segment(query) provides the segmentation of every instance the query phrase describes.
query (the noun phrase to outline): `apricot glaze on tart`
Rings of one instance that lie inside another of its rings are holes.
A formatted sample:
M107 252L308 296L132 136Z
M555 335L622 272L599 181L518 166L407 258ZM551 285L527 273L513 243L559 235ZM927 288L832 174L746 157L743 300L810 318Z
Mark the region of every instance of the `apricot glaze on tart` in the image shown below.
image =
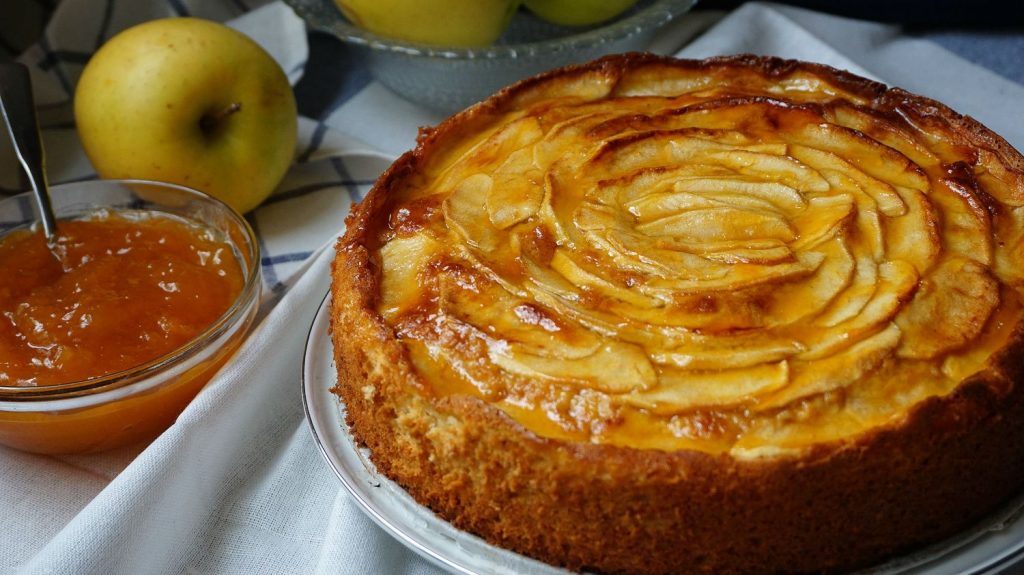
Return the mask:
M759 573L845 571L873 564L958 532L1004 503L1024 484L1024 157L993 132L937 102L820 65L745 55L694 61L630 54L557 70L521 82L421 133L417 147L396 161L351 215L333 267L332 326L341 397L354 435L369 447L376 467L449 522L503 547L568 568L613 573Z

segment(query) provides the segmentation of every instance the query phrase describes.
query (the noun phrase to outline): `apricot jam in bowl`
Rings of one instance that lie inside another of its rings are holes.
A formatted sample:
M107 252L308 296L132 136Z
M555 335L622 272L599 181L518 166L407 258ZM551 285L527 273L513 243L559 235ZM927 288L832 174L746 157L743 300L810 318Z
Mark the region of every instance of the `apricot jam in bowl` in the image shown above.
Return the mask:
M100 451L151 439L172 424L187 404L238 349L257 312L261 282L259 246L251 228L236 211L206 194L176 185L153 182L100 180L60 185L50 189L58 221L58 234L49 245L35 222L32 199L27 193L0 201L0 444L36 453L79 453Z

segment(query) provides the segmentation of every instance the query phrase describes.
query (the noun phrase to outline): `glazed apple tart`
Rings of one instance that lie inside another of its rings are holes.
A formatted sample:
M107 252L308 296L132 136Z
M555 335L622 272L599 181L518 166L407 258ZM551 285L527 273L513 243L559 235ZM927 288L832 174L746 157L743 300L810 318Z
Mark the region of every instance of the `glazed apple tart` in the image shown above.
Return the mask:
M368 447L376 467L444 519L497 545L570 569L615 573L759 573L845 571L876 563L955 534L1011 499L1024 484L1024 158L992 131L934 101L820 65L748 56L689 61L635 54L614 56L527 79L421 133L416 148L397 160L350 216L333 265L332 326L341 395L353 434Z

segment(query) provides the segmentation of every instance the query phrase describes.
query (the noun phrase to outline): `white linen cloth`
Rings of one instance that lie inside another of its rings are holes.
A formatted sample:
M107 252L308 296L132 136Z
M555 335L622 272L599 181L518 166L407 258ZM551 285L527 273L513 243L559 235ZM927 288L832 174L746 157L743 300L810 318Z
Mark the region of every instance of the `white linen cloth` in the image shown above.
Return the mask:
M264 315L236 357L183 413L175 424L152 444L89 456L43 457L0 448L0 505L5 533L0 539L0 572L49 573L352 573L423 574L440 572L378 529L357 507L318 452L304 419L300 396L300 372L305 338L314 314L328 288L331 245L351 201L362 196L386 162L412 146L418 126L434 124L442 118L394 95L372 82L318 123L302 119L298 154L307 160L296 164L272 199L249 217L261 236L266 284ZM656 39L653 50L688 57L750 52L819 61L939 99L985 123L1020 148L1024 147L1023 87L964 60L929 41L905 37L897 27L849 20L782 6L752 2L719 20L715 14L681 20ZM92 0L65 0L51 20L45 40L20 58L31 66L45 126L51 181L60 183L93 175L79 150L66 103L82 62L54 65L46 56L55 50L89 54L99 39L140 20L187 12L217 20L229 20L269 49L295 81L301 74L307 51L302 23L279 2L252 10L238 0L103 2ZM17 188L16 167L0 143L0 187ZM689 44L692 35L714 24Z

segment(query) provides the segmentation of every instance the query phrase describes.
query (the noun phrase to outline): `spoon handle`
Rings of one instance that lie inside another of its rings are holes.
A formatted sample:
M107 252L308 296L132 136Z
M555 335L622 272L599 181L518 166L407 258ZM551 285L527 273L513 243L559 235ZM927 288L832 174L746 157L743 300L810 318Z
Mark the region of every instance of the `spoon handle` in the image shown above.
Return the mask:
M34 102L29 70L22 64L14 62L0 62L0 107L19 160L25 171L35 195L46 238L52 242L56 233L56 222L50 200L45 170L45 160Z

